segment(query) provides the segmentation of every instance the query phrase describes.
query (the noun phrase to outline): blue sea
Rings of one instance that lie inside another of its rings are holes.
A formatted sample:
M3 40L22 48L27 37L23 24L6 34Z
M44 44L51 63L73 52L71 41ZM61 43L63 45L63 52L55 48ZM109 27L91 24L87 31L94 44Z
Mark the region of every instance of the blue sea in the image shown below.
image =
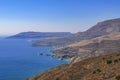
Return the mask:
M26 80L24 79L29 78L39 73L48 69L52 68L61 64L65 64L68 62L64 60L59 60L56 58L48 56L43 55L43 56L41 55L40 57L39 53L51 54L53 54L49 51L54 49L51 47L32 47L32 45L30 41L31 40L33 39L10 39L0 38L0 80Z

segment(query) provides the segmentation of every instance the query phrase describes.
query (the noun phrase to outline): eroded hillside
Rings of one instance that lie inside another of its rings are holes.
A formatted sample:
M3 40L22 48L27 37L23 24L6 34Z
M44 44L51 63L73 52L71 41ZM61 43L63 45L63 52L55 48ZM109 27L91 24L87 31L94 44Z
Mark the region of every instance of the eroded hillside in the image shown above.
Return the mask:
M116 33L108 35L107 35L95 38L89 40L85 40L78 42L75 43L67 46L67 47L60 48L54 51L54 53L57 57L64 58L68 58L70 62L75 62L80 61L89 57L97 56L102 55L103 55L115 52L119 52L120 50L120 33Z
M89 58L82 61L67 65L62 65L52 69L46 71L41 73L34 77L28 80L120 80L120 53L114 53L112 54L101 56Z

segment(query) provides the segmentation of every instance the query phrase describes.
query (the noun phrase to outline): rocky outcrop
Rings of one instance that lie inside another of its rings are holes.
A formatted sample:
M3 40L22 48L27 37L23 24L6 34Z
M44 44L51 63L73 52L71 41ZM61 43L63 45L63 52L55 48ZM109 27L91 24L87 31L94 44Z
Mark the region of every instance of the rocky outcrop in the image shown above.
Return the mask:
M103 56L89 58L79 62L67 65L62 65L51 69L41 73L36 76L33 76L35 77L28 79L31 80L120 80L120 53L115 53L111 54Z
M120 50L120 33L115 33L113 34L107 35L100 37L94 38L89 40L85 40L72 44L62 48L56 49L58 50L53 51L56 56L59 57L64 58L68 58L69 61L73 63L79 61L80 61L89 57L97 56L102 55L103 55L115 52L119 52Z
M120 32L120 18L116 19L108 20L101 22L97 23L96 25L86 31L83 32L79 32L75 34L62 38L53 39L41 40L37 40L33 41L33 45L36 46L44 46L42 45L49 46L63 46L73 43L78 42L82 40L90 39L105 35L113 33Z

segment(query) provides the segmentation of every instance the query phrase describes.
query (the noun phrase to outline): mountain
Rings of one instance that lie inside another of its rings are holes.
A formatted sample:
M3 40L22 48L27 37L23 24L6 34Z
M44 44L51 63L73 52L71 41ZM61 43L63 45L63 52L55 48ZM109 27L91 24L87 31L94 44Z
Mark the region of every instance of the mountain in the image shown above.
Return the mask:
M82 32L79 32L69 36L63 38L51 39L43 40L39 40L33 41L33 45L36 46L44 46L42 45L51 46L62 46L77 42L78 42L82 40L90 39L105 35L113 33L120 32L120 18L116 19L107 20L102 22L97 23L96 25L86 31Z
M102 55L103 55L115 52L120 52L120 32L116 33L115 33L99 37L87 40L85 40L71 44L65 47L57 49L58 50L53 51L55 55L56 56L60 58L66 58L71 62L73 63L76 62L80 61L89 57L97 56Z
M66 58L72 63L68 64L64 64L54 68L50 69L35 76L27 80L120 80L120 18L117 19L108 20L101 22L97 23L96 25L84 32L79 32L63 38L49 39L42 41L44 40L38 40L33 41L33 45L36 46L64 46L59 48L58 49L53 51L55 57L56 56L62 59L62 58Z
M65 37L71 35L73 33L67 32L21 32L23 33L19 33L15 35L8 37L9 38L44 38L57 37Z
M71 64L59 65L61 66L56 67L41 73L27 80L120 80L120 53L112 53L112 54L101 56L89 58L82 61Z

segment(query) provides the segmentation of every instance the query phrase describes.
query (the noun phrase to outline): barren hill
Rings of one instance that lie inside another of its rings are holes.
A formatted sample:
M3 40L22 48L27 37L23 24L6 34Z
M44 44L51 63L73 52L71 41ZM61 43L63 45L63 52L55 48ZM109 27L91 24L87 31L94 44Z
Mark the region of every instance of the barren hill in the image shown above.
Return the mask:
M119 33L115 33L99 37L88 40L82 40L84 41L77 42L73 44L71 44L65 47L57 49L58 50L53 51L56 56L62 58L68 58L70 62L75 62L80 61L89 57L97 56L102 55L103 55L115 52L119 52L120 50L120 31Z
M107 20L102 22L97 23L96 25L84 32L79 32L77 33L66 37L54 39L40 40L33 41L33 45L36 46L52 46L67 45L73 43L78 42L82 40L90 39L101 36L113 33L120 32L120 18L116 19Z
M112 54L102 56L89 58L79 62L72 64L66 65L62 65L52 69L46 71L41 73L42 74L39 74L28 80L120 80L120 53L114 53Z

